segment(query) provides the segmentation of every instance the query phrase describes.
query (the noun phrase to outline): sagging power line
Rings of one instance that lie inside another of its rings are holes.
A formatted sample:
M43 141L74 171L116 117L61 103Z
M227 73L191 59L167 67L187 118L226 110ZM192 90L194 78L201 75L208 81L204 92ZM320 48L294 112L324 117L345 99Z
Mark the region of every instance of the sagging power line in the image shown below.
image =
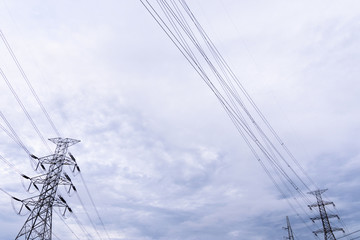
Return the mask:
M157 23L214 94L242 137L252 153L283 198L288 202L290 207L309 229L309 226L298 213L298 209L308 216L308 214L303 206L309 205L311 201L305 192L318 188L312 179L276 132L242 84L193 13L185 0L140 0L143 5Z
M0 30L0 36L8 51L12 59L16 65L31 92L47 120L54 131L60 140L60 132L58 127L54 123L45 107L33 87L25 72L19 62L18 59L6 39L4 34ZM28 110L23 103L20 97L16 92L6 75L4 71L0 68L0 74L14 97L39 137L42 141L44 146L50 151L51 151L49 146L45 140L44 136L30 115ZM1 125L0 126L4 132L18 144L28 155L33 161L35 157L28 149L7 120L1 112L1 117L6 124L8 129ZM1 160L21 176L31 182L29 188L32 186L38 189L38 184L44 184L47 174L44 174L31 178L17 170L17 168L10 162L4 158ZM104 232L106 233L107 239L110 239L106 229L89 191L86 185L86 183L80 172L82 182L84 185L88 195L95 210L98 218L102 225ZM27 203L27 205L22 205L23 208L29 210L31 205L35 206L35 198L31 197L24 201L10 195L13 200L23 203ZM92 235L88 231L81 223L81 222L76 216L74 212L71 213L77 224L82 230L87 239L93 239ZM55 205L58 204L65 204L66 202L62 196L54 200ZM64 220L65 219L60 218L73 235L78 239L80 239ZM25 233L30 228L25 224L23 229L18 234L25 237ZM60 182L69 181L70 178L64 173ZM43 163L39 162L36 168L46 171ZM98 235L99 239L103 239L93 223L93 229ZM48 234L41 234L40 238L33 238L36 239L47 239ZM73 171L80 171L80 169L76 163L73 168ZM72 184L73 190L77 193L80 203L82 201L80 196ZM70 159L75 163L75 159L71 154L71 158L67 157L65 158ZM92 222L92 221L89 215L88 216L89 221ZM60 237L54 235L57 239ZM29 218L33 219L30 214ZM68 211L71 208L67 208ZM53 185L56 189L55 185Z

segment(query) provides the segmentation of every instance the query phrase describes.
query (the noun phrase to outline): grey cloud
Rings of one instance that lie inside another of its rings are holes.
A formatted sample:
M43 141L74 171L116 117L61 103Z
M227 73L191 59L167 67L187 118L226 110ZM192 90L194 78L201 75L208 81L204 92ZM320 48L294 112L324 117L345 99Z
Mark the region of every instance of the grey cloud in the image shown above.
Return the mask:
M55 123L66 137L79 138L82 142L70 148L77 159L101 216L112 239L251 239L256 240L282 237L281 227L285 226L285 216L290 215L296 235L311 238L312 234L289 208L248 150L214 97L143 9L139 1L113 1L100 4L91 1L33 4L14 2L6 3L14 22L5 8L0 7L0 17L3 29ZM358 61L358 9L355 2L329 3L324 10L322 1L296 3L223 1L227 11L215 1L188 2L209 31L253 97L308 172L320 186L329 188L328 195L337 205L343 219L355 231L357 226L359 153L358 134ZM2 84L2 109L33 154L41 156L47 153L13 99ZM9 199L1 194L0 239L12 239L26 219L14 215ZM13 72L14 66L6 69L43 133L48 137L55 135L21 81ZM2 135L1 152L29 175L33 172L24 153ZM28 196L13 175L4 173L1 186L17 195ZM86 226L90 226L83 209L75 197L66 197ZM87 207L93 209L78 175L73 179ZM70 232L56 216L55 233ZM2 53L1 63L9 66L9 59ZM82 236L72 218L66 220ZM315 229L308 217L304 217L310 227ZM95 212L90 210L91 216L96 219Z

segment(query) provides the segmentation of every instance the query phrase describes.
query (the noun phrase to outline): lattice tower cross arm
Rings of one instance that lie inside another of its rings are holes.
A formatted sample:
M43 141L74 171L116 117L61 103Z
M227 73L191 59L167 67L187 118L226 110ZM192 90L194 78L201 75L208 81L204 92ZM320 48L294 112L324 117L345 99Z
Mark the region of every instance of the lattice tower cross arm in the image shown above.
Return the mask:
M49 164L49 169L39 196L39 198L26 221L15 239L16 240L20 239L31 240L51 240L52 236L52 212L57 190L66 156L69 147L79 142L79 140L64 138L52 138L51 141L57 145L54 154L43 158L40 158L39 161L43 161Z
M318 207L320 215L320 216L313 218L311 218L312 221L316 220L320 220L322 221L323 229L315 231L314 232L315 236L319 233L323 233L324 235L324 239L327 240L336 240L336 239L333 232L336 231L342 230L343 232L343 229L337 228L332 228L330 223L329 218L334 217L340 218L336 215L327 215L326 209L325 206L330 204L334 205L334 203L332 202L323 202L321 194L325 192L328 189L324 189L322 190L318 190L308 193L315 196L317 200L317 204L315 204L309 205L310 209L313 207Z

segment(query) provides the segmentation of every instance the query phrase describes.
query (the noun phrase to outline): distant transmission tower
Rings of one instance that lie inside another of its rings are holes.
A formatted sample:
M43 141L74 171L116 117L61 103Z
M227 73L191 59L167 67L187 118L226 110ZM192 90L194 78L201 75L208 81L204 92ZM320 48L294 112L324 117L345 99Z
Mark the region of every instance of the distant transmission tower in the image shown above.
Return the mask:
M322 200L322 198L321 194L328 190L326 189L322 189L324 190L318 190L310 192L308 193L315 196L317 200L317 203L308 206L312 211L312 207L318 207L320 215L311 219L314 223L316 219L317 220L321 220L322 222L323 229L322 229L312 232L317 236L318 233L323 233L324 235L324 239L327 240L336 240L336 239L333 232L336 231L345 231L341 228L332 228L330 223L329 218L338 217L336 218L340 219L338 215L331 214L329 215L327 214L325 206L331 204L334 206L336 205L332 202L326 202Z
M294 237L290 222L288 216L286 216L287 225L288 226L283 229L287 230L288 234L288 237L285 237L285 239L292 240L294 240Z
M47 173L33 178L24 177L30 179L35 188L38 188L36 184L43 184L42 188L37 200L34 200L35 197L23 200L15 199L22 202L22 208L25 207L30 210L30 206L34 206L30 214L17 236L14 240L52 240L52 214L54 206L64 207L65 209L63 214L65 214L66 210L73 212L62 197L56 194L58 185L70 185L70 188L74 188L68 175L62 175L63 165L70 165L77 166L74 160L66 156L69 147L79 142L79 140L77 140L66 138L52 138L51 141L57 145L54 154L42 158L38 158L32 155L33 158L38 159L37 169L39 166L45 169L44 164L50 164Z

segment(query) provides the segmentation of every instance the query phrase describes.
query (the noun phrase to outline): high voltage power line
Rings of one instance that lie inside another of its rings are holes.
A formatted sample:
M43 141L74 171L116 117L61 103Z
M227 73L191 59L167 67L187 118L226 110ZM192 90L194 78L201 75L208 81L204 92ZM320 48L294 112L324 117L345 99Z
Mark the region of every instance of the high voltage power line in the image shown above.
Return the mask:
M314 189L318 189L315 183L276 132L244 87L222 55L218 50L187 4L185 0L139 0L176 47L200 76L205 83L215 95L256 159L282 196L289 204L296 214L309 229L308 224L303 220L292 202L294 202L303 213L310 217L303 206L309 205L311 201L305 192L310 192Z
M304 192L316 187L314 182L290 151L267 120L253 100L249 95L197 20L185 1L181 0L177 3L173 0L166 1L162 0L157 0L159 11L148 0L140 0L158 23L216 96L255 157L278 190L305 225L309 228L307 224L298 212L292 201L307 215L302 206L302 202L309 204L310 200ZM2 32L0 32L1 37L8 51L54 132L61 138L59 131L35 91ZM7 78L1 68L0 73L18 103L37 134L49 151L51 151L41 132ZM1 125L0 126L27 154L32 155L3 115L1 116L10 131ZM80 170L77 165L82 182L93 207L106 235L110 239L108 234ZM83 202L76 191L77 196L94 230L101 239L101 235L86 210ZM74 219L83 232L88 238L92 237L74 213ZM4 158L0 157L8 166L21 175L14 165ZM79 238L63 220L63 222L78 240ZM12 197L4 189L0 189L3 192ZM74 157L70 154L70 160ZM163 12L162 17L159 10ZM53 235L58 239L58 235ZM252 117L256 114L257 118Z
M22 76L45 116L51 127L58 136L59 142L61 142L60 133L40 99L20 64L17 58L6 39L4 34L0 30L0 35L1 39ZM0 67L0 74L14 97L39 137L50 152L50 148L38 127L35 123L31 116L2 69ZM29 217L23 228L19 233L17 239L21 239L23 236L34 237L34 239L39 239L35 236L40 236L40 239L49 239L53 236L60 240L60 237L54 234L48 234L49 230L44 230L41 234L35 228L33 232L29 234L29 227L34 220L37 219L38 214ZM27 148L21 140L3 114L0 111L0 116L7 125L8 129L0 124L0 128L11 138L32 158L36 158ZM94 202L78 165L76 163L73 169L79 172L81 179L91 203L92 206L96 213L98 219L101 224L107 239L110 239L109 235L102 220ZM86 237L93 239L92 235L87 230L68 206L64 198L60 197L55 200L51 200L59 204L65 204L72 213L72 215L76 223L81 229ZM83 202L75 187L72 185L77 195L79 201L83 207L91 224L99 239L103 239L100 234L87 211ZM34 178L30 178L20 172L11 162L0 156L0 159L16 172L26 179L35 182ZM24 207L30 210L29 205L35 205L35 208L41 209L31 197L30 199L25 201L28 205L25 204ZM73 235L78 239L79 238L66 222L59 216L60 218ZM0 190L10 196L17 201L19 201L24 204L24 201L17 198L13 196L3 189L1 188ZM48 196L41 194L39 199L52 199L54 195ZM61 181L71 181L67 175L64 175L66 178L60 177ZM37 167L41 166L45 170L43 163L38 162ZM29 188L33 185L37 189L39 189L35 183L31 182ZM44 219L49 218L50 224L52 216L45 215ZM70 154L70 159L75 163L75 158ZM45 183L43 179L37 181L38 184ZM53 203L47 204L47 208L52 208ZM49 181L56 185L51 188L58 188L54 181ZM44 226L47 226L45 222ZM48 174L52 172L51 170Z
M27 76L25 72L19 62L17 58L9 44L2 31L0 31L0 35L8 51L17 67L26 83L35 99L38 104L46 117L51 126L57 135L57 136L61 136L61 135L47 111L42 102L38 96L32 85Z

